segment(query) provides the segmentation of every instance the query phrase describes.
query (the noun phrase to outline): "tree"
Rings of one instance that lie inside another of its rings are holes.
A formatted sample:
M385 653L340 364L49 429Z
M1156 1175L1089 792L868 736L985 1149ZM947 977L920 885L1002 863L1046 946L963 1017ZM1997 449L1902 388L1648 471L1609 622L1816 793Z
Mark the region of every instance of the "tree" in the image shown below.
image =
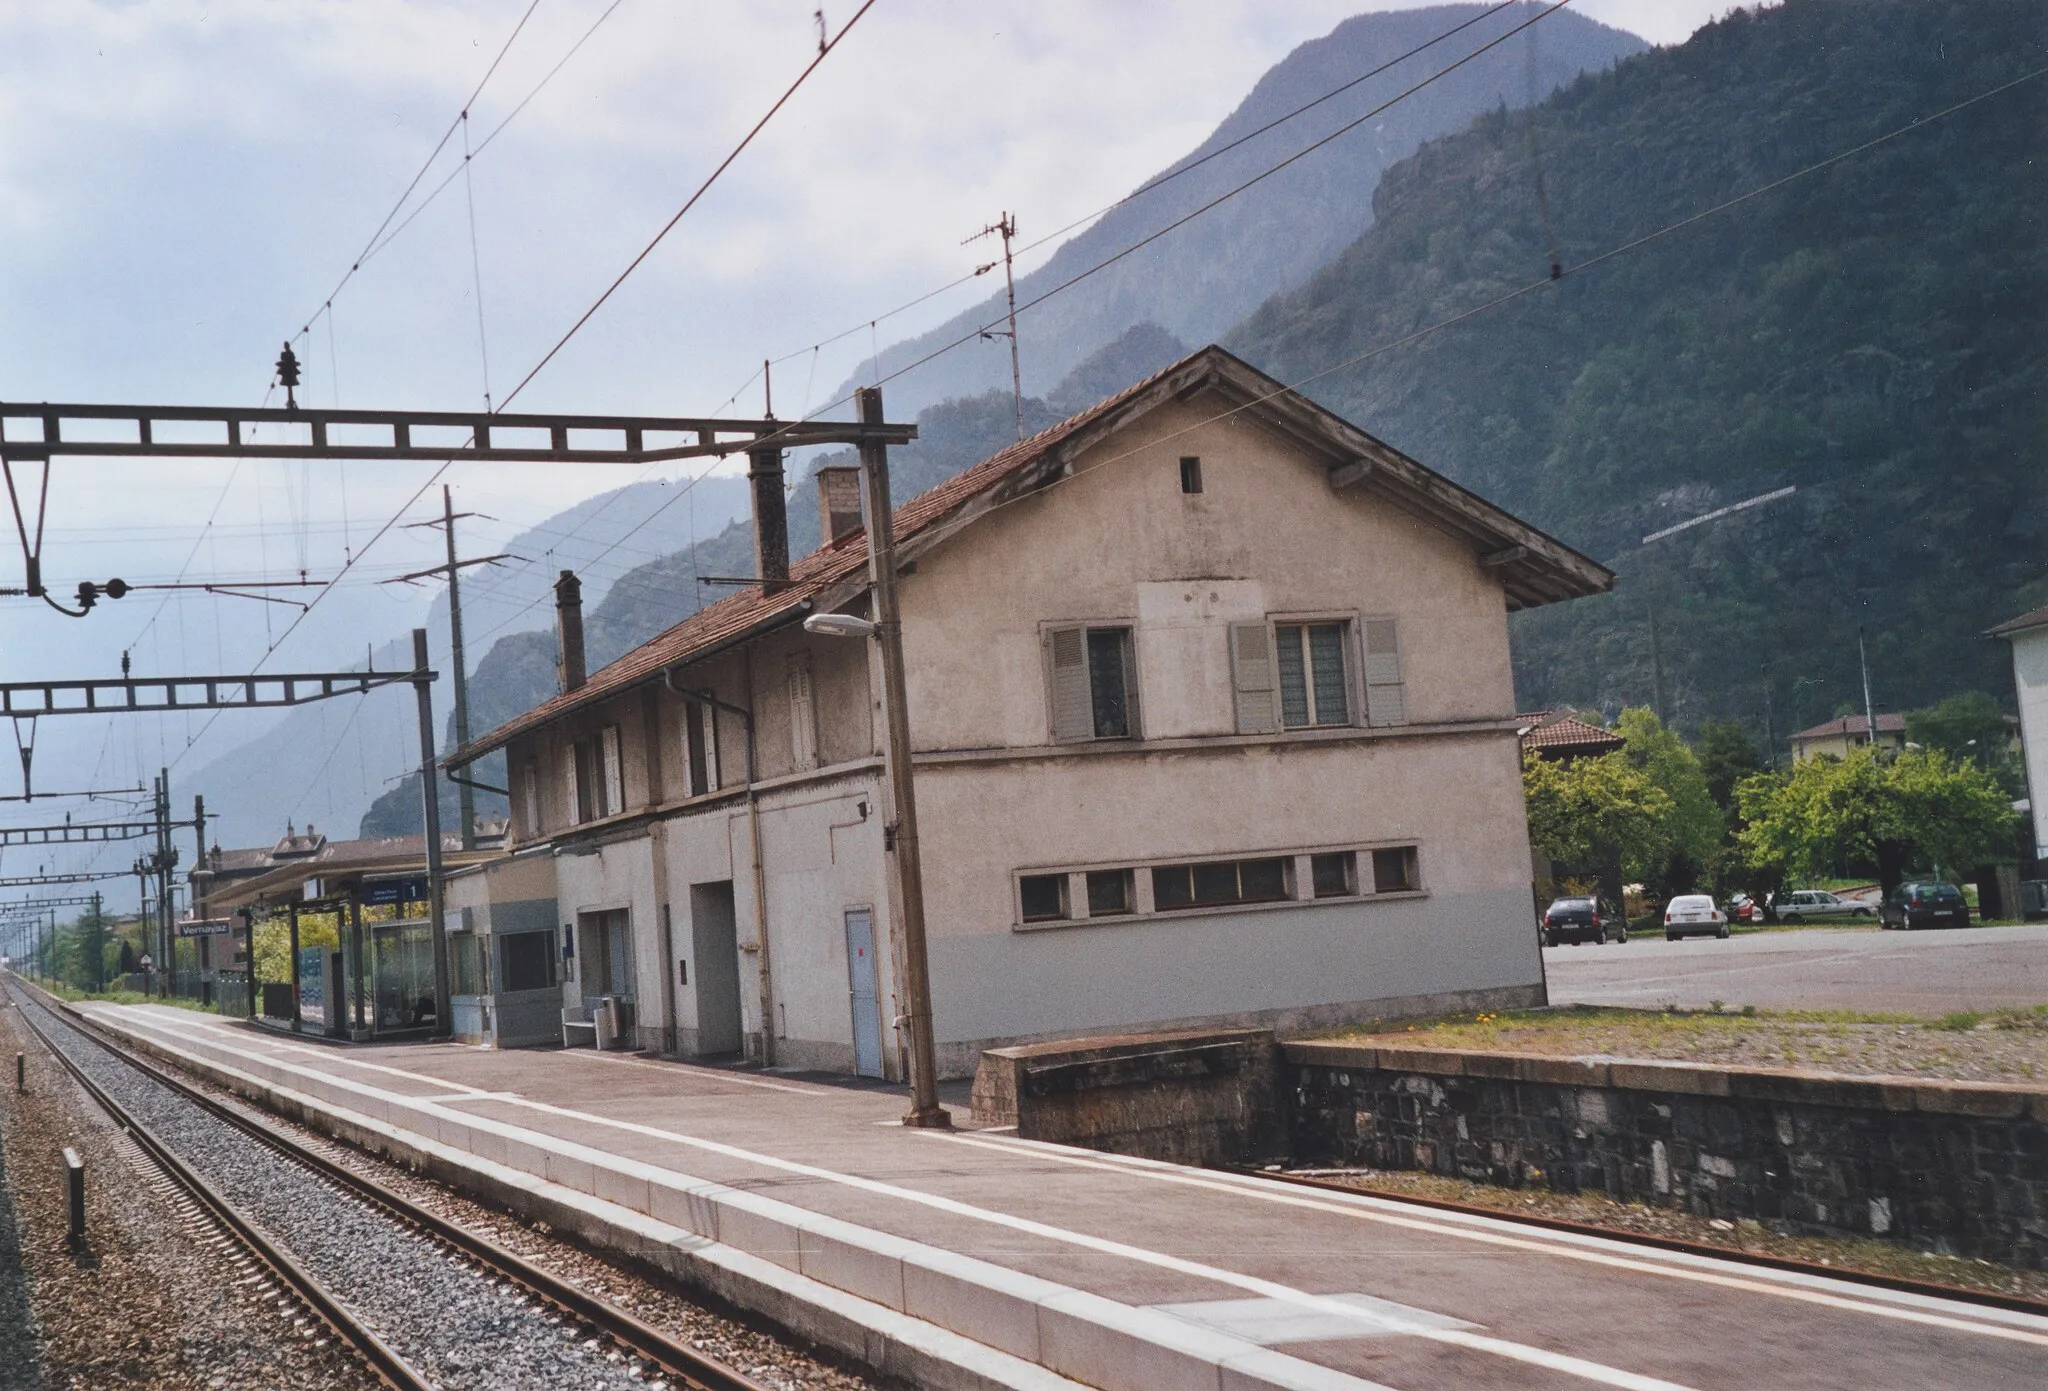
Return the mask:
M1746 777L1763 769L1763 762L1745 727L1736 720L1707 720L1701 726L1694 751L1714 802L1729 816L1736 812L1735 786Z
M1661 830L1666 844L1663 854L1649 858L1639 876L1662 898L1694 889L1701 869L1724 840L1725 821L1700 764L1692 750L1647 707L1634 707L1623 710L1615 726L1626 742L1621 756L1650 779L1672 804Z
M1645 773L1618 752L1564 763L1528 756L1524 768L1525 795L1532 842L1546 858L1576 866L1595 866L1616 857L1625 875L1634 878L1669 854L1668 826L1675 809L1671 798Z
M1815 873L1844 858L1875 861L1885 893L1895 888L1909 868L1925 865L1950 872L2003 852L2012 839L2013 815L2007 794L1986 770L1933 749L1883 758L1866 746L1841 759L1812 758L1784 774L1754 776L1739 785L1737 795L1744 824L1740 837L1743 853L1758 862L1780 864L1795 872Z
M1931 707L1906 712L1906 739L1929 749L1938 750L1960 760L1967 759L1989 767L2004 762L2010 737L2004 712L1993 697L1980 691L1967 691L1947 697Z

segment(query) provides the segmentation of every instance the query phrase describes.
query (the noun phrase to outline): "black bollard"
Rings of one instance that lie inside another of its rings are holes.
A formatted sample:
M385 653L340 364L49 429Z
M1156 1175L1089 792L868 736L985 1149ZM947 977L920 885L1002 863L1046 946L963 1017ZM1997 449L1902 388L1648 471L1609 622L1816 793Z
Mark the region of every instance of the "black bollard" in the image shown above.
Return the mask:
M25 1074L25 1055L18 1051L16 1060L17 1090L19 1094L26 1095Z
M85 1241L86 1209L85 1170L83 1161L74 1148L65 1147L62 1152L67 1175L69 1202L69 1223L68 1242L72 1250L82 1249Z

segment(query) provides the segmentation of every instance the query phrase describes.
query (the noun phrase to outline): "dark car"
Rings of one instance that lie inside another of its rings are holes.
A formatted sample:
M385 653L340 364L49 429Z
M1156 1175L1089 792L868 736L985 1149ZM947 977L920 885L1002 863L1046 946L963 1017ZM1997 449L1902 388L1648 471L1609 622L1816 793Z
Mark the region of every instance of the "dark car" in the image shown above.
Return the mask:
M1913 881L1901 884L1882 901L1879 910L1880 925L1885 928L1912 929L1922 927L1966 927L1970 920L1969 908L1959 888L1952 884L1940 881Z
M1564 942L1602 944L1611 937L1615 942L1627 942L1626 920L1612 905L1591 897L1563 897L1553 901L1544 914L1543 937L1546 945L1557 946Z

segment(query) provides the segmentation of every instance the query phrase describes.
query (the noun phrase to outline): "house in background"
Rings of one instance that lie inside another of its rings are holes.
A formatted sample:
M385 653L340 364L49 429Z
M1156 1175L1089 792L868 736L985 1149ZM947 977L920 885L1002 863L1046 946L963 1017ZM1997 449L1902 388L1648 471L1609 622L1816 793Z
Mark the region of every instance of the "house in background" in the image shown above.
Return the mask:
M942 1073L967 1076L986 1046L1111 1030L1233 1023L1309 1027L1442 1009L1520 1006L1545 998L1528 908L1527 843L1507 630L1508 612L1607 590L1611 573L1213 347L906 502L896 512L911 733L920 807L935 1030ZM779 455L755 455L758 585L713 605L585 679L575 595L562 595L563 693L451 756L452 765L505 749L513 814L508 854L451 883L450 903L478 907L505 875L531 876L504 901L552 904L560 1005L575 1014L609 1001L628 1039L647 1049L894 1078L904 1075L901 970L876 669L867 643L807 634L807 614L867 611L868 561L853 470L821 470L822 549L784 568ZM465 919L495 931L496 906Z
M2048 605L1997 625L1989 633L2009 643L2019 710L2019 729L2026 773L2035 863L2024 877L2039 877L2044 873L2041 862L2048 861L2048 775Z
M1869 719L1863 714L1838 717L1793 734L1789 740L1793 760L1796 764L1818 756L1843 758L1853 749L1870 744ZM1876 717L1877 736L1875 742L1879 749L1902 750L1906 745L1905 716L1894 713L1878 713Z
M1569 710L1527 712L1516 716L1524 753L1556 762L1569 763L1583 757L1597 757L1620 750L1625 746L1625 739L1613 730L1586 722Z

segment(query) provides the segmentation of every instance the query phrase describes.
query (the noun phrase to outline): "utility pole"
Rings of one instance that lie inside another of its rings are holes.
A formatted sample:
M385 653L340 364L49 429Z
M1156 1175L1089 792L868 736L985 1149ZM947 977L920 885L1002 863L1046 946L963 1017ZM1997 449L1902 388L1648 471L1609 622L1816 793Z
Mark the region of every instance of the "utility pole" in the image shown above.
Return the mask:
M442 485L444 510L442 518L414 525L443 528L446 559L444 564L396 578L393 583L416 581L430 575L447 575L453 681L452 694L457 749L468 746L470 731L465 651L459 577L461 568L495 563L512 557L505 553L465 560L458 560L455 521L481 514L453 512L451 487ZM467 778L451 775L458 789L461 844L464 850L475 849L475 813L473 785Z
M415 671L423 675L415 683L418 707L426 878L435 990L437 1036L446 1037L452 1032L449 948L443 922L445 893L431 696L430 661L426 629L412 630Z
M1013 267L1012 242L1016 232L1016 222L1013 215L1004 211L998 221L963 241L963 245L994 235L999 235L1003 243L1002 265L1005 271L1008 312L1007 317L1013 380L1013 394L1017 437L1020 441L1026 436L1022 406L1020 361L1016 317L1016 304ZM991 262L976 268L975 275L991 271L996 263ZM981 336L986 339L1002 335L994 331L983 330Z
M894 824L890 828L902 926L904 980L908 999L904 1013L909 1027L912 1106L902 1123L916 1128L949 1128L951 1115L938 1104L935 1050L917 814L914 789L903 645L897 595L887 445L871 438L859 446L866 501L875 642L882 669L885 710L885 761L889 780ZM878 424L883 420L882 393L875 387L856 390L857 416L863 423Z
M102 993L104 989L104 924L102 914L102 895L96 890L92 896L91 968L90 972L93 993Z
M1862 687L1866 712L1866 744L1875 752L1877 748L1877 733L1863 626L1859 622L1857 630L1859 658Z

